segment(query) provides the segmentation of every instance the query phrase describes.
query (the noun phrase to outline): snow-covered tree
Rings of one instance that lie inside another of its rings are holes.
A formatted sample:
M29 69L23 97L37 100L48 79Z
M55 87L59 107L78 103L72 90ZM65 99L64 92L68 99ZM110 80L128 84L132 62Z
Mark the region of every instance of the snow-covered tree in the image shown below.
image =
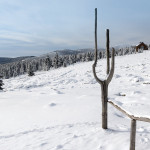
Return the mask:
M82 54L82 62L85 62L86 60L86 54L84 54L86 53Z
M54 68L58 68L58 54L57 52L52 62L52 64Z
M0 76L0 90L3 90L3 87L2 86L4 85L3 80L2 81L3 76Z
M92 61L91 53L89 51L86 55L86 61Z
M99 52L99 59L103 58L102 57L102 52Z
M51 66L52 68L52 63L51 59L47 56L45 60L45 69L47 72L50 68Z
M28 68L28 76L34 76L35 75L32 68L31 63Z

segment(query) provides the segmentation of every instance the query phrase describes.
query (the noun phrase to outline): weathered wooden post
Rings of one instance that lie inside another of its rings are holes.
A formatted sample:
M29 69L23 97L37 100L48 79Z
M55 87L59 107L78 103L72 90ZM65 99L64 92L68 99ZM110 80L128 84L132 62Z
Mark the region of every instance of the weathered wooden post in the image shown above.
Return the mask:
M132 119L131 121L131 125L130 138L130 150L135 150L135 146L136 134L136 120Z
M102 107L102 127L103 129L107 129L107 109L108 93L108 86L112 79L114 72L114 61L115 61L114 57L115 51L113 47L112 52L111 70L109 72L106 80L101 80L97 77L96 72L97 56L97 8L95 8L95 59L94 63L92 67L93 67L93 73L96 80L101 86L101 91ZM107 61L109 57L107 54Z
M106 32L106 51L107 65L107 69L106 72L108 76L110 69L109 56L109 29L107 29Z

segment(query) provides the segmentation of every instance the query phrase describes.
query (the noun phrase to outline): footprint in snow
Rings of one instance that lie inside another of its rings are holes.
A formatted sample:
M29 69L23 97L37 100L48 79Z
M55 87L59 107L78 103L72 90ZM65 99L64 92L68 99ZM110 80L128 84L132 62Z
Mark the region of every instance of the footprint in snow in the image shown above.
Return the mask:
M47 145L47 143L43 143L39 145L42 147L44 146Z
M50 103L49 106L52 107L56 106L56 103Z
M145 80L143 78L139 77L135 77L133 78L129 81L135 82L139 82Z
M138 91L134 91L130 93L132 94L130 95L140 94L142 92Z
M133 76L133 74L127 74L128 78L129 77Z
M125 117L117 113L114 113L114 115L120 118L125 118Z
M61 145L57 145L56 149L62 149L64 147Z
M63 92L57 91L57 94L65 94Z
M139 132L144 132L144 128L142 127L137 130Z
M64 94L64 93L56 89L52 89L55 91L55 94Z
M45 94L47 93L41 92L41 94Z
M126 96L126 93L121 92L116 95L118 96Z
M78 138L78 136L76 135L74 135L73 138Z
M148 84L146 85L150 84L150 82L143 82L143 84Z
M118 101L116 103L121 106L124 104Z
M120 78L121 76L117 74L116 73L114 77L116 78Z
M141 140L144 144L145 143L149 142L149 138L145 137L146 138L142 138Z

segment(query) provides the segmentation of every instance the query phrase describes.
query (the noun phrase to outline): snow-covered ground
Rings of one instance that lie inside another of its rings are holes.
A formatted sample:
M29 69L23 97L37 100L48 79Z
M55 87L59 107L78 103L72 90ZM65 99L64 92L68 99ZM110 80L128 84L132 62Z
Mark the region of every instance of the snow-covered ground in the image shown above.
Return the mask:
M34 77L30 77L24 75L14 78L4 80L5 86L4 85L5 91L0 93L0 150L129 150L130 130L130 124L131 120L109 104L108 110L109 114L108 123L109 130L103 130L101 127L101 92L100 85L95 80L92 73L92 66L93 62L86 62L73 65L66 68L61 68L44 72L36 72ZM150 117L150 51L144 51L144 53L125 56L116 57L115 74L109 86L109 98L121 107L131 113L137 116L143 116ZM150 123L141 122L137 122L136 150L148 150L150 146ZM105 78L106 66L106 60L104 59L98 62L97 71L100 78Z

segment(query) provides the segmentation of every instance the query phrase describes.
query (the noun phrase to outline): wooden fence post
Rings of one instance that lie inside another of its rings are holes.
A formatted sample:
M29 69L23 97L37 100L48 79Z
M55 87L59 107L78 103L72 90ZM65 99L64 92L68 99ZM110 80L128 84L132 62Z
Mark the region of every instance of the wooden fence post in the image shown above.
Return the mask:
M108 98L108 86L105 80L101 86L101 92L102 106L102 127L103 129L107 129L107 107L108 103L107 105L108 100L107 96Z
M136 120L132 119L131 121L131 125L130 138L130 150L135 150L135 146L136 136Z

